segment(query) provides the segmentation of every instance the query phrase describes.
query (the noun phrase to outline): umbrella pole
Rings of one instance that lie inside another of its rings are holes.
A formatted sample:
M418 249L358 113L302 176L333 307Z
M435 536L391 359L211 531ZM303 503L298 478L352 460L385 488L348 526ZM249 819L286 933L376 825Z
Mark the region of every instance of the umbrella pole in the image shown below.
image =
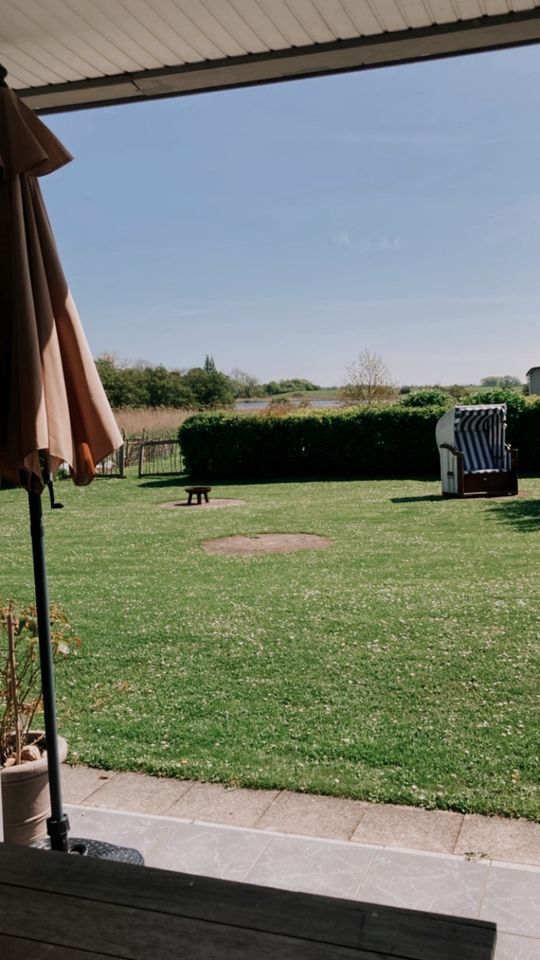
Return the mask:
M50 631L50 618L45 553L41 495L28 491L36 602L43 703L48 767L48 774L51 808L51 815L47 821L47 830L50 840L51 849L67 852L69 848L68 832L69 824L67 816L63 811L62 802L55 702L53 658Z

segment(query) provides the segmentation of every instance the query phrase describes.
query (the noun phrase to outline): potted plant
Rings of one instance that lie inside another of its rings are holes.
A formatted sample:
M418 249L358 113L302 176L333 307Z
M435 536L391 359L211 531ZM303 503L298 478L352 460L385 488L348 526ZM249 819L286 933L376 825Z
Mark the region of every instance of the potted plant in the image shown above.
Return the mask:
M37 619L35 607L18 607L12 601L6 606L0 606L0 770L4 831L4 840L11 843L28 844L46 835L46 821L50 813L48 785L47 748L44 732L34 729L34 720L41 710L41 684ZM52 606L50 613L52 650L55 660L76 650L81 641L73 635L66 617L58 607ZM62 762L67 754L67 744L63 738L59 738L59 752Z

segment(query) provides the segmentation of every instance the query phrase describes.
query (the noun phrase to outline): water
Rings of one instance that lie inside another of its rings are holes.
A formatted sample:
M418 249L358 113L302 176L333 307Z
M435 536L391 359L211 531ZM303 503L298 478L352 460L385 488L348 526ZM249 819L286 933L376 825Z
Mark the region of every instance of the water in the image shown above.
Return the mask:
M269 406L270 400L256 400L252 401L237 401L234 408L239 411L255 412L266 409ZM338 408L342 405L341 401L329 399L325 400L320 399L318 400L309 400L309 406L314 409L334 408ZM289 401L294 406L299 406L299 401Z

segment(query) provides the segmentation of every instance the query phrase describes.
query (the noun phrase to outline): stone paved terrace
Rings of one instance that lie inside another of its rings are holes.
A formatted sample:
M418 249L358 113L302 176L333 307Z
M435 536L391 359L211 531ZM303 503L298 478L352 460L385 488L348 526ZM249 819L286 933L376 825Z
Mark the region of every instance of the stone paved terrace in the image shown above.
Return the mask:
M147 865L268 885L495 921L499 927L496 960L540 960L540 825L526 821L376 804L272 790L252 790L84 768L63 766L64 795L74 835L136 847L144 854Z

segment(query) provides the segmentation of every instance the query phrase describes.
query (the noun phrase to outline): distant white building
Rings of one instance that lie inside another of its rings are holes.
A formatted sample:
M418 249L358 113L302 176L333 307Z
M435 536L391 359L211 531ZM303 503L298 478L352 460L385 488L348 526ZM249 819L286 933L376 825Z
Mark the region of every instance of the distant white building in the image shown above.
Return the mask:
M531 395L535 394L540 395L540 366L536 366L529 369L526 375L528 380L529 388L529 392Z

